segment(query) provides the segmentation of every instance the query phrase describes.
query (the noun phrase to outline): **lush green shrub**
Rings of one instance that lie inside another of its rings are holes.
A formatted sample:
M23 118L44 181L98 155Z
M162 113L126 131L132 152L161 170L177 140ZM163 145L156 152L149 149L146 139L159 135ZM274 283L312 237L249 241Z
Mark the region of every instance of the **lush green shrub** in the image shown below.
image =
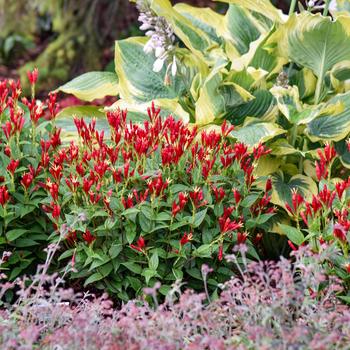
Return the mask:
M34 100L30 102L25 98L20 103L21 87L20 82L10 81L1 81L0 86L0 121L2 125L0 136L0 252L10 250L12 254L7 263L5 268L11 272L8 277L12 280L21 274L35 271L37 265L45 256L43 250L47 245L49 236L52 231L52 225L43 212L41 208L42 201L46 198L46 192L41 184L45 181L48 175L45 164L48 160L49 154L44 151L49 147L53 148L59 145L59 131L54 128L53 123L43 118L54 118L56 113L55 102L55 95L50 95L48 102L48 109L44 111L44 105ZM33 83L36 79L37 71L29 75Z

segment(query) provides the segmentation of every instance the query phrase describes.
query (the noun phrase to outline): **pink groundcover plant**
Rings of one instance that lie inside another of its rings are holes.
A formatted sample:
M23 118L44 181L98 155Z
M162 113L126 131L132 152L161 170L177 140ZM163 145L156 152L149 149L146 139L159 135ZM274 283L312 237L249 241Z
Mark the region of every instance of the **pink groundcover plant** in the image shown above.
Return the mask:
M35 276L29 288L24 281L17 281L19 289L17 303L0 311L0 347L5 350L20 349L82 349L86 350L153 349L157 350L194 349L222 350L227 349L310 349L314 350L337 349L348 349L350 338L350 310L335 297L342 287L337 279L328 277L322 267L322 262L335 252L327 248L320 254L312 253L306 246L293 253L294 264L283 258L277 262L260 262L246 263L247 246L241 245L227 258L239 269L239 274L221 286L222 292L219 299L208 303L206 294L197 294L190 290L185 290L183 285L175 283L162 304L157 305L157 294L161 284L145 289L143 298L128 302L116 309L106 295L97 298L88 294L84 295L60 288L63 279L45 275L45 268ZM212 271L209 267L204 265L201 270L205 281ZM147 301L149 296L155 300L152 307Z

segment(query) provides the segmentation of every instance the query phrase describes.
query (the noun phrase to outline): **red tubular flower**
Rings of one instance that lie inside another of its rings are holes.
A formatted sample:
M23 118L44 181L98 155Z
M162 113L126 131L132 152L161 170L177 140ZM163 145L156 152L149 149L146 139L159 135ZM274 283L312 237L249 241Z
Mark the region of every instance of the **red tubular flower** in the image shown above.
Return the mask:
M289 240L288 239L288 244L293 251L297 251L299 249Z
M350 274L350 263L348 263L344 265L345 269L347 272L348 273Z
M346 242L347 238L347 232L343 225L342 225L338 223L334 225L333 229L333 233L334 237L338 238L340 241L345 242Z
M218 190L218 188L214 186L212 188L214 193L215 199L218 204L220 202L224 199L225 195L225 191L221 186Z
M131 248L140 252L143 252L143 250L145 247L145 242L143 237L142 236L137 240L137 244L136 245L132 244L130 244L130 246Z
M223 245L221 245L219 246L218 255L218 260L221 261L222 261L223 257Z
M2 205L2 207L6 207L5 206L8 202L10 198L7 187L3 185L4 186L0 186L0 205Z
M183 246L192 240L193 236L192 232L190 233L186 233L186 231L180 241L180 245Z
M235 200L237 206L238 204L241 200L241 195L239 191L235 188L232 190Z
M336 190L339 200L341 200L344 192L350 185L350 177L347 181L343 181L335 185Z
M248 233L247 232L241 233L243 232L237 232L237 243L239 244L243 244L245 243L248 236Z
M55 204L51 203L53 204L52 209L52 217L56 220L58 220L59 216L60 218L61 209L59 205L57 204Z
M18 160L16 160L12 159L9 164L8 163L7 169L13 176L14 174L14 173L18 166L20 161Z
M300 206L304 201L304 200L303 196L298 193L296 189L293 189L292 192L292 203L294 211L294 212L298 212L297 211Z
M34 68L32 72L30 71L27 72L28 79L31 85L35 85L37 81L38 77L38 73L39 73L37 68Z
M221 126L221 130L223 137L227 137L234 129L234 126L232 125L228 125L227 121L225 119Z
M21 181L22 186L27 190L32 183L33 181L33 175L30 173L26 173L24 174L23 175Z
M54 149L61 145L61 137L60 139L61 128L57 129L55 129L54 133L50 135L50 142L52 146Z
M319 192L319 197L321 201L327 208L331 208L332 206L333 201L335 197L336 193L335 191L331 192L328 188L326 184L325 184L322 191Z
M96 240L96 237L91 234L90 230L86 229L85 233L82 234L82 236L85 242L90 245L92 242Z
M242 227L243 226L242 222L231 221L231 220L229 217L225 218L224 215L223 216L219 218L219 224L221 233L224 234L228 232L230 232Z
M204 198L203 192L199 187L195 187L194 190L194 191L189 192L189 195L195 206L195 207L199 207L201 205Z
M7 157L11 157L11 150L10 146L7 145L4 149L4 153Z
M258 146L253 148L253 153L254 159L258 159L264 155L271 153L271 149L267 149L264 145L260 144Z
M272 182L271 178L268 178L268 179L265 186L265 192L269 192L272 188Z
M128 199L122 198L122 203L125 209L128 209L133 207L134 205L133 201L133 197L132 194L129 194L127 198Z

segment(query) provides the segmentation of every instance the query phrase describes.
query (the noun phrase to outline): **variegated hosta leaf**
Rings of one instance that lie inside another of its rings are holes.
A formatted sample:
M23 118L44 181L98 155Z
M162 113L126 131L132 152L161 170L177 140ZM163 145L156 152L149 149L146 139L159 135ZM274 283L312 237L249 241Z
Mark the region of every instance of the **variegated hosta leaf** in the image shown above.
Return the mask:
M308 12L304 12L290 16L288 22L280 26L270 41L273 41L279 45L279 51L280 55L284 55L294 62L301 66L311 69L315 75L319 78L319 84L323 83L326 73L330 71L335 64L346 60L350 60L350 16L340 16L334 21L329 17L325 17L319 14L315 15ZM321 90L319 87L316 101L318 104L320 96Z
M304 157L305 156L305 152L299 151L301 150L296 149L285 139L278 139L268 147L272 150L271 154L278 156L284 156L289 155L296 154L300 155Z
M246 9L242 7L235 5L231 4L225 16L223 24L224 24L226 29L223 35L226 40L232 41L233 45L237 51L238 55L243 55L249 51L250 44L258 39L263 33L267 33L270 29L270 27L266 27L265 23L261 22L250 12Z
M265 90L255 90L252 94L255 98L252 100L238 106L228 109L225 118L229 120L233 125L238 125L242 124L247 117L255 117L260 119L264 119L266 115L268 115L274 107L275 103L274 99L272 95L269 91Z
M289 181L285 181L282 174L278 174L274 175L272 179L272 189L273 187L271 202L274 204L285 208L285 202L292 206L292 190L296 190L300 194L308 201L312 200L312 195L317 193L317 186L315 182L309 177L302 175L296 175L292 177Z
M281 113L287 118L289 122L294 123L302 111L303 108L299 99L299 92L296 86L286 88L279 86L275 86L269 90L277 101L277 105Z
M151 105L149 102L136 104L134 103L128 103L127 101L120 99L111 106L105 108L105 111L114 110L119 109L128 111L127 118L134 122L140 122L144 120L148 120L149 118L147 110ZM157 107L161 108L160 115L165 118L171 114L175 119L180 119L187 123L189 122L189 116L187 112L185 112L175 99L157 99L152 101L155 105Z
M204 8L194 7L184 3L177 3L173 8L192 23L194 27L199 28L207 34L210 39L219 45L221 45L223 41L222 39L223 33L225 29L224 24L224 16L216 12L209 8Z
M239 57L229 57L231 60L231 69L238 71L240 71L248 67L252 67L256 69L261 69L268 72L267 77L268 78L281 71L283 67L283 65L287 63L287 59L283 56L279 55L277 51L271 48L276 44L269 44L270 39L274 34L275 30L274 26L270 31L265 34L263 34L255 41L250 43L248 52Z
M344 94L340 94L332 98L317 111L316 117L307 124L306 132L310 139L314 142L321 140L335 141L339 141L345 138L350 132L350 92Z
M250 118L249 123L236 130L232 131L231 136L235 138L240 142L244 143L250 146L254 146L260 144L258 143L263 143L279 135L286 133L286 131L280 128L277 124L265 122L260 122L260 120L256 118Z
M350 153L346 140L342 140L336 143L335 144L335 148L340 158L342 163L345 167L350 168Z
M350 60L346 61L344 61L340 62L333 67L330 73L330 75L331 83L336 93L342 93L346 92L350 90Z
M72 94L78 98L85 101L90 101L108 96L116 96L118 93L118 78L116 74L112 72L89 72L75 78L69 82L58 88L57 91L63 91L61 92Z
M153 65L156 57L152 54L147 54L142 50L147 39L143 37L133 37L123 40L117 41L115 48L115 65L117 74L119 78L119 89L121 98L129 102L137 102L139 103L151 101L155 99L175 99L182 94L184 87L182 80L178 77L171 79L171 83L166 85L164 81L166 70L165 66L160 72L153 72Z
M225 84L223 74L222 72L213 70L204 82L203 86L200 90L198 99L196 103L195 111L196 123L199 125L205 125L210 123L223 117L227 111L227 109L244 103L254 98L248 91L236 84L232 83Z
M289 77L289 83L292 87L294 85L298 87L299 94L301 100L310 96L314 95L316 86L317 79L310 69L306 68L301 69L297 71L298 70L293 70L292 74Z
M249 10L250 11L259 13L265 17L274 21L282 23L285 19L287 17L283 15L282 11L278 10L275 6L273 6L269 0L215 0L218 1L238 5Z
M213 61L213 58L210 58L210 52L214 47L218 47L218 44L213 40L210 37L206 32L192 23L191 20L187 18L174 9L171 5L170 0L151 0L151 6L152 10L159 16L164 17L170 24L174 32L186 46L189 49L199 57L206 57L209 61Z

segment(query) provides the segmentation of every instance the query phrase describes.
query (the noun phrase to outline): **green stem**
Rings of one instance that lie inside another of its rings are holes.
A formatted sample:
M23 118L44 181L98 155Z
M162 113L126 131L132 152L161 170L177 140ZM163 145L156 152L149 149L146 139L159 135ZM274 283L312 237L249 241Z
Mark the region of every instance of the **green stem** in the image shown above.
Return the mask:
M297 0L292 0L289 11L289 15L288 13L289 16L293 14L295 11Z
M315 96L315 104L317 105L320 101L321 94L323 82L323 75L320 75L318 78L316 87Z
M323 12L323 16L327 16L328 14L329 7L330 3L330 0L325 0L325 6Z

